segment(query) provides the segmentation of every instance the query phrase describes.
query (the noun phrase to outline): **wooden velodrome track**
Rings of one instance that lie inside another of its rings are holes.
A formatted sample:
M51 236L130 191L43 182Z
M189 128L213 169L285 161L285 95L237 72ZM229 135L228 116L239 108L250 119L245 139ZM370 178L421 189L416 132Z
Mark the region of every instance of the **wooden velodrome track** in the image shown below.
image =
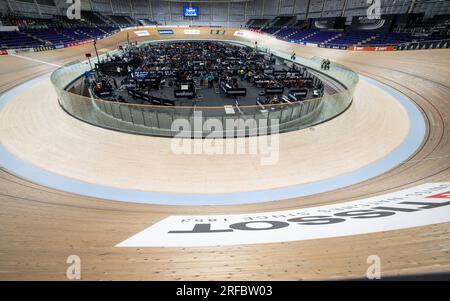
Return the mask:
M378 254L383 260L383 275L441 272L450 270L450 225L446 223L408 229L326 239L258 245L182 248L113 248L117 243L170 215L218 214L273 211L350 201L386 193L429 182L445 182L450 180L450 138L448 129L450 121L450 83L449 50L432 50L397 52L352 52L322 49L282 43L266 36L255 35L261 44L274 48L280 47L289 52L294 49L298 55L327 57L361 74L375 79L403 93L416 103L425 117L427 128L425 142L409 160L387 173L353 186L309 197L251 205L194 207L160 206L116 202L85 197L54 190L25 181L2 169L0 179L0 234L0 279L65 279L67 255L76 254L82 258L82 279L214 280L241 279L319 279L364 277L367 268L366 259L371 254ZM1 56L0 61L0 92L4 92L26 81L51 71L57 67L12 56ZM41 53L20 53L21 56L59 65L78 59L83 60L85 52L92 52L91 44ZM98 42L100 52L116 49L118 43L125 43L127 35L123 32ZM201 28L202 34L196 37L212 39L208 28ZM231 29L222 38L236 40ZM190 38L175 30L175 35L171 37ZM157 34L153 30L149 30L152 36ZM140 39L131 34L133 40Z

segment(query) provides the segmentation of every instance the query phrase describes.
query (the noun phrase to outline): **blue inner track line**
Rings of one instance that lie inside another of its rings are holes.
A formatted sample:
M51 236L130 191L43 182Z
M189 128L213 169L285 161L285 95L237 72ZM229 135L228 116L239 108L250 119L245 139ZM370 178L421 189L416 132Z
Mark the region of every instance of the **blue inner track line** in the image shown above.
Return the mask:
M150 192L97 185L77 180L55 174L22 161L9 152L0 143L0 165L14 175L34 183L59 190L72 193L92 197L127 202L162 205L192 206L207 205L235 205L250 204L284 200L288 199L308 196L350 186L367 180L382 174L392 169L412 156L422 143L426 132L425 121L420 111L407 97L390 87L370 78L360 75L360 79L368 82L382 89L395 98L404 108L409 116L410 126L407 136L399 146L384 157L372 163L357 170L328 179L311 183L280 188L256 191L214 194L191 194ZM40 82L49 78L51 74L46 74L23 84L5 93L0 96L0 109L15 96Z

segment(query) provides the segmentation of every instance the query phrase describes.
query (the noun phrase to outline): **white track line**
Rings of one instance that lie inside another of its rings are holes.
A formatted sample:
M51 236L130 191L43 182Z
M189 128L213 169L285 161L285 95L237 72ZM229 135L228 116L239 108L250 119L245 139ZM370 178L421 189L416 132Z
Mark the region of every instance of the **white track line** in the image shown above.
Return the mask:
M11 56L20 58L31 61L52 66L57 67L61 67L61 65L59 65L43 61L27 57L14 54L8 54Z

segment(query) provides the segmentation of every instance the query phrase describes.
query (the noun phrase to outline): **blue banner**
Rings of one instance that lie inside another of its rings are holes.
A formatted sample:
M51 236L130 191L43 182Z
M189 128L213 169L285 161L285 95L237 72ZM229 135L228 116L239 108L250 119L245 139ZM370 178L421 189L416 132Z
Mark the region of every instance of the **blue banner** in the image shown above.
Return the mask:
M166 34L174 34L173 30L169 29L167 30L158 30L159 34L163 35Z

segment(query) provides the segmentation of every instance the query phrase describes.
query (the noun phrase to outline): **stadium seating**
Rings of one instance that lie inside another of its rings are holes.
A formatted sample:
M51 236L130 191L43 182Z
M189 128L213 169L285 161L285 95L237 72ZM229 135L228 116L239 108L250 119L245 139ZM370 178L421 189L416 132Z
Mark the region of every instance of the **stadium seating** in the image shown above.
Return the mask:
M413 43L432 47L446 45L450 37L450 15L444 15L430 18L419 14L416 19L394 26L391 32L385 33L366 31L312 29L309 19L298 19L291 15L286 15L269 18L249 18L244 26L251 30L276 36L277 38L301 44L317 44L323 47L329 47L343 49L352 46L399 46L403 49L410 49L409 44ZM153 18L136 16L136 21L124 11L118 15L111 12L81 11L81 20L71 20L62 15L44 16L40 18L25 16L21 16L17 14L0 15L0 21L2 25L9 25L16 26L20 31L0 32L0 48L31 48L43 46L50 47L63 44L73 44L91 39L98 39L124 27L140 25L149 26L160 25L158 17ZM127 1L115 0L113 4L128 10ZM136 8L140 5L147 5L145 1L140 1ZM238 12L240 5L233 8ZM221 15L217 15L217 19L223 19ZM106 4L105 9L110 6ZM180 20L181 24L186 25Z
M66 35L61 31L56 28L50 28L48 29L29 29L23 30L23 32L32 36L39 40L43 41L46 44L62 44L66 43L75 42L75 38Z
M278 28L270 27L271 28L266 28L262 30L264 32L270 34L274 34L281 29Z
M81 14L82 18L88 22L92 24L102 24L104 23L97 15L90 11L82 11Z
M303 44L309 43L316 44L321 44L327 46L341 46L345 47L356 46L395 46L410 43L414 43L428 41L441 41L449 39L449 35L436 34L425 36L417 36L410 33L381 33L373 32L351 31L346 32L328 31L322 31L315 29L307 29L285 28L279 29L270 27L260 30L263 32L274 35L278 38L291 41L291 42Z
M408 23L398 25L393 27L391 32L384 33L373 31L362 31L342 30L338 31L330 30L308 29L310 25L307 20L296 20L290 16L286 16L276 17L271 20L267 19L251 19L246 23L246 27L252 30L257 31L276 36L277 38L301 44L318 44L322 47L345 49L351 46L401 46L402 49L414 49L422 47L446 47L450 41L450 15L439 15L432 18L423 15L417 14L416 18L412 18ZM407 47L408 43L416 45L412 47Z
M330 40L327 44L340 45L348 46L355 45L360 45L367 42L372 40L375 36L376 35L372 32L348 32L342 34L334 39Z
M109 18L115 23L121 27L126 27L134 25L136 25L136 22L132 21L129 17L124 16L110 15Z
M143 19L139 19L138 21L139 25L147 26L151 26L160 25L158 22L150 20L151 19L145 18Z
M3 32L0 32L0 48L14 48L18 49L23 48L31 48L38 47L44 45L44 43L28 36L24 33L23 33L16 31L7 31Z
M340 33L329 31L317 31L316 33L306 37L302 40L302 42L309 43L317 44L324 43L333 38L339 35Z
M294 28L283 28L277 33L277 37L282 38L280 39L285 39L291 36L299 31L298 29Z
M246 27L250 29L259 29L264 26L264 25L270 21L270 19L251 19L246 23Z
M299 30L295 31L292 35L286 37L292 42L296 42L295 43L301 42L305 39L318 33L318 30L308 29L304 29L306 30Z
M55 16L51 19L40 19L24 17L20 17L16 15L2 16L2 25L16 26L20 30L10 31L0 31L0 49L38 48L47 47L50 49L55 46L61 47L61 45L68 46L76 45L77 43L94 39L99 39L118 30L117 24L107 24L100 19L96 14L88 13L90 21L78 20L71 20L59 16ZM125 18L124 19L131 25L131 19ZM95 25L93 22L99 22Z

